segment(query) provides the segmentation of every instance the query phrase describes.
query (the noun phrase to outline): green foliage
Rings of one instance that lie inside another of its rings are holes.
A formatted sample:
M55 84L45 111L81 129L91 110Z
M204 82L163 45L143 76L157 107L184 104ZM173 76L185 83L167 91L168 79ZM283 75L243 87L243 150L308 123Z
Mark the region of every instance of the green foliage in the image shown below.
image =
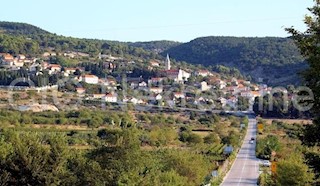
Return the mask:
M219 134L213 133L209 134L208 136L204 137L204 143L211 144L215 144L215 143L219 144L221 141L219 136L217 135Z
M173 47L177 46L182 43L171 41L161 40L163 41L156 41L144 42L140 42L128 43L130 47L131 46L141 48L145 49L144 50L157 52L161 52Z
M26 39L25 37L19 36L14 36L2 34L0 32L0 52L15 54L31 54L31 55L40 53L39 52L39 44L33 40Z
M66 145L66 138L60 135L52 135L49 139L45 140L35 133L34 132L20 133L10 130L6 131L2 131L0 135L0 145L1 149L0 164L0 185L102 185L105 181L104 172L97 163L84 157L82 154L73 153Z
M166 55L168 52L172 58L181 61L185 61L194 64L201 64L207 66L223 65L226 66L234 67L240 70L243 74L248 75L256 79L260 76L270 83L279 85L282 84L288 84L288 82L297 83L296 81L298 78L296 75L297 72L306 67L305 63L298 50L291 39L285 38L275 38L271 37L261 38L227 37L202 37L166 50L161 54Z
M293 154L287 159L282 160L277 163L276 178L276 185L288 185L305 186L312 185L313 181L314 174L311 171L305 163L304 165L303 159L299 156Z
M259 98L256 98L253 106L253 111L263 117L278 118L309 118L313 117L309 110L305 111L301 111L296 108L293 103L292 100L287 100L285 99L283 94L281 93L274 93L273 95L269 94L267 94L263 97L262 102L262 108L263 109L259 108L260 100Z
M319 146L320 138L319 132L315 132L319 130L320 126L319 117L320 119L320 98L320 89L318 83L320 79L319 74L320 67L319 60L319 54L320 48L319 43L320 35L318 31L320 26L319 27L320 13L320 1L314 1L314 6L308 9L311 14L306 16L304 21L308 29L304 32L301 32L292 28L285 29L291 34L293 39L300 50L301 54L305 57L309 65L309 67L302 74L306 86L312 90L314 96L314 100L302 100L307 104L313 103L313 112L315 115L314 124L306 127L304 141L304 143L310 146L314 145Z
M268 137L258 139L256 149L256 154L258 158L266 159L270 159L272 151L276 151L276 152L280 150L281 146L280 142L277 136L271 135L266 136Z
M183 142L186 142L190 144L198 144L203 142L203 141L202 137L190 131L184 131L180 133L179 140Z

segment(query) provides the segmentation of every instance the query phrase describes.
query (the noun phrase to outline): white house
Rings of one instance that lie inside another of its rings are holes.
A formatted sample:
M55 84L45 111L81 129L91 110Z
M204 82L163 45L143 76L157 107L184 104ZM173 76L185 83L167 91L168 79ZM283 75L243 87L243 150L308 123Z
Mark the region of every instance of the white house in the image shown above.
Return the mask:
M141 87L147 87L147 83L143 81L139 83L138 86Z
M161 100L162 99L162 95L161 94L157 94L155 97L155 100Z
M212 75L210 72L211 71L205 70L199 70L195 73L197 76L201 76L204 77Z
M161 87L152 87L149 89L151 93L152 92L158 94L162 93L163 92L163 88Z
M108 93L110 94L105 95L105 101L108 102L114 103L117 102L117 95L113 93Z
M200 83L201 91L206 91L210 89L212 87L208 85L206 81L203 81Z
M81 81L83 81L89 84L98 84L99 80L99 78L97 76L93 75L92 75L86 74L88 75L84 75L81 77Z

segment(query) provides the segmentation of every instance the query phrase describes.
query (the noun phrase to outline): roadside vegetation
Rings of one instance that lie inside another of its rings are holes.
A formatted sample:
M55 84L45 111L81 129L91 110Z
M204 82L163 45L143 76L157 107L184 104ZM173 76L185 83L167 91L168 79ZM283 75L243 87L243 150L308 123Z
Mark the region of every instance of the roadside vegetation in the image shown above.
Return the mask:
M259 179L260 185L312 185L316 184L318 179L316 175L318 170L312 168L307 162L311 160L308 156L311 150L302 144L305 128L311 124L293 123L285 123L284 120L274 120L270 123L265 120L260 119L258 123L263 125L263 130L259 130L257 141L256 154L258 158L271 161L271 166L267 167L260 166L261 173ZM275 168L271 167L275 166Z

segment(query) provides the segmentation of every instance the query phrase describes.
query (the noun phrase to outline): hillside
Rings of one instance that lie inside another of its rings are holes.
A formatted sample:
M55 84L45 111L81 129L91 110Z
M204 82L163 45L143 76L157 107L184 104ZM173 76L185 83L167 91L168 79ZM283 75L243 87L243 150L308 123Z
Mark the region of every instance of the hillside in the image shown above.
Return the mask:
M41 29L35 26L28 24L23 23L7 22L0 22L0 53L2 52L14 54L18 54L21 53L31 55L36 55L42 53L46 51L54 50L55 52L59 52L74 51L88 53L90 56L95 57L100 53L105 54L110 54L116 56L121 56L130 59L139 58L143 58L147 59L156 57L154 53L134 46L130 46L126 43L122 42L93 39L83 39L70 37L60 36Z
M207 66L222 65L234 67L238 68L244 74L249 75L256 80L259 78L263 78L264 82L275 85L283 85L300 82L297 73L307 67L305 63L293 41L287 38L280 38L270 37L262 38L228 37L204 37L202 38L198 38L189 42L171 48L163 52L162 55L169 53L171 57L175 59L195 64L202 64Z
M31 55L36 55L48 51L53 50L57 52L68 51L75 51L88 53L91 57L96 57L99 53L120 56L130 59L139 59L137 58L147 59L162 58L159 53L164 57L168 52L175 61L185 61L192 64L201 64L207 66L212 66L214 70L217 64L239 69L243 75L251 76L256 82L259 78L263 78L264 82L273 85L277 85L298 84L300 80L297 73L307 67L305 63L293 41L287 38L282 38L268 37L264 38L226 37L208 37L198 38L187 43L182 43L164 40L160 41L138 42L124 42L103 40L91 39L83 39L61 36L54 34L32 25L23 23L4 22L0 22L0 52L7 52L12 54L25 53Z
M175 47L183 43L172 41L162 40L160 41L156 41L142 42L138 42L128 43L129 45L130 46L142 48L145 50L152 51L158 53L160 53L173 47Z
M23 23L22 23L4 22L0 21L0 33L4 33L8 34L17 35L21 34L26 35L45 34L49 34L50 33L40 28L29 24Z

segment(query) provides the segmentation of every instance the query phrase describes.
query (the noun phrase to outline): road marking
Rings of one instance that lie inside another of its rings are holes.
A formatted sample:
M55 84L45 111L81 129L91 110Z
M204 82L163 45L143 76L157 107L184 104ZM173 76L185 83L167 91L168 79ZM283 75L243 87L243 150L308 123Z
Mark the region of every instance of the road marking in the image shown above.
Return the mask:
M242 176L245 168L248 157L248 154L250 153L246 153L246 156L243 167L242 168L242 169L239 181L238 182L238 186L239 186L242 180Z

